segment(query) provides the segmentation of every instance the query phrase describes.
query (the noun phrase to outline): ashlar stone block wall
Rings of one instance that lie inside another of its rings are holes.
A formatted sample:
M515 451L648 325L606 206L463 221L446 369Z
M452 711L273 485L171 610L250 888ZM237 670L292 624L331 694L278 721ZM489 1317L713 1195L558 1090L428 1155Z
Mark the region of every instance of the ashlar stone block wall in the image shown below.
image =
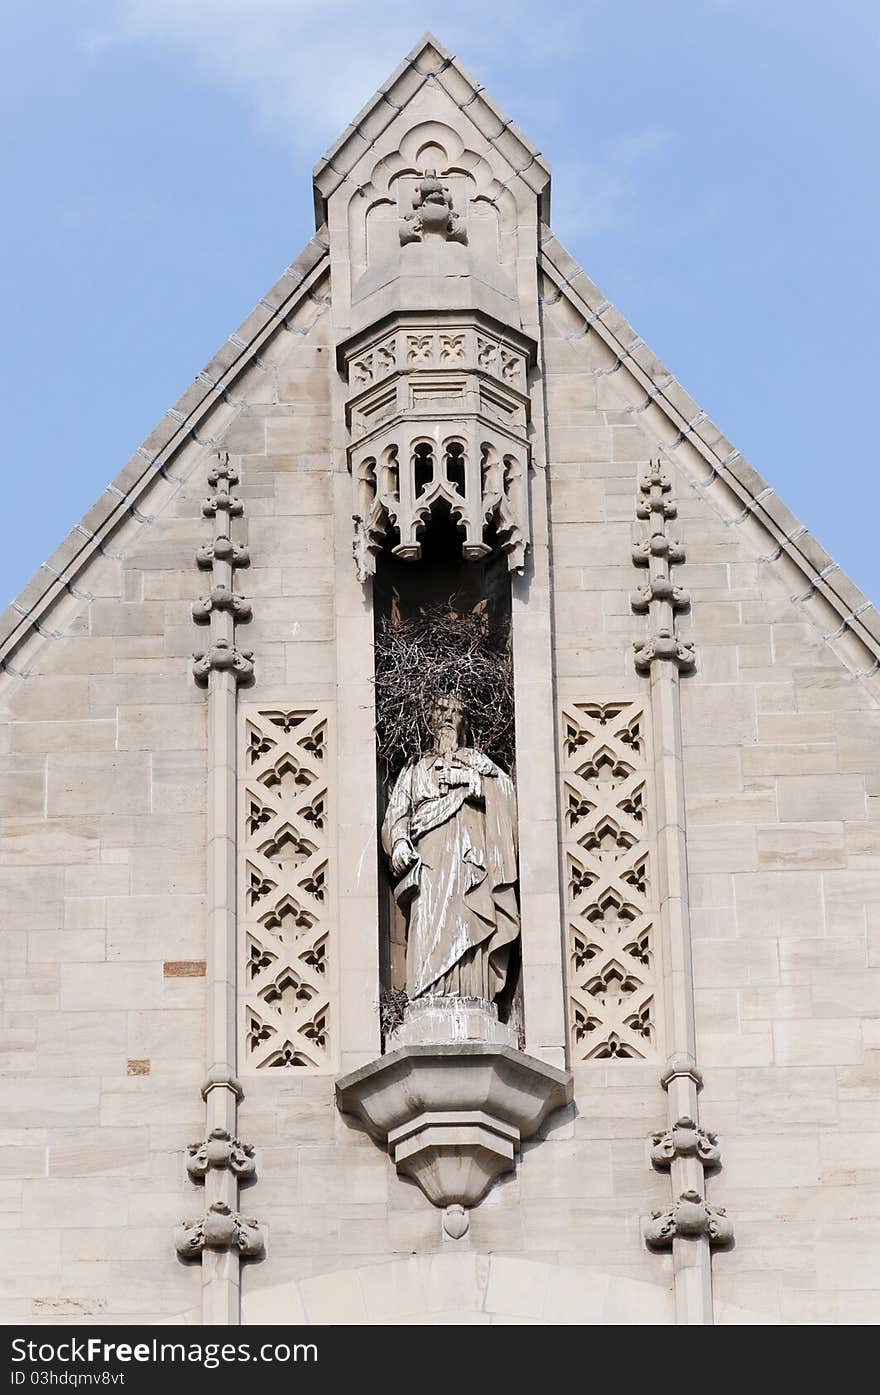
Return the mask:
M808 604L816 597L750 515L705 485L706 467L687 446L662 451L679 509L674 529L687 551L676 578L692 595L691 611L679 618L679 631L696 642L698 670L682 679L682 711L699 1056L705 1079L700 1110L705 1125L721 1134L723 1167L710 1183L710 1198L725 1206L736 1224L736 1247L713 1260L716 1307L730 1304L785 1323L873 1322L880 1316L877 1205L880 979L877 790L880 756L876 682L840 649L843 627ZM628 602L635 575L629 553L638 473L673 435L646 424L643 391L554 287L545 284L544 348L547 379L557 689L561 697L625 695L647 687L632 668L632 645L645 631ZM657 1093L653 1077L640 1069L646 1081L638 1110L646 1121ZM631 1076L629 1062L606 1068L615 1083ZM606 1130L606 1146L620 1150L619 1122Z
M328 445L330 371L324 294L319 285L277 333L256 366L236 382L236 406L221 406L151 488L147 501L82 572L0 678L0 954L3 1000L0 1157L5 1262L0 1301L5 1320L167 1321L183 1314L199 1320L200 1268L176 1260L171 1229L203 1204L183 1165L186 1145L204 1133L205 1023L206 701L191 675L191 655L201 639L190 614L192 602L206 590L194 553L208 537L201 507L218 447L228 449L239 463L252 561L240 586L255 608L246 641L259 653L260 694L269 702L333 701L335 690L333 491Z

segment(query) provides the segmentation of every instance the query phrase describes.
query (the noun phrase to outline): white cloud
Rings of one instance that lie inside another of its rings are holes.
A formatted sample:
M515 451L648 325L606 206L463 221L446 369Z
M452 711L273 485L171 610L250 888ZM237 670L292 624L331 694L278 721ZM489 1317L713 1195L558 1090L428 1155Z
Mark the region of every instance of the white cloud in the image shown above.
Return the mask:
M336 136L437 18L437 5L420 0L383 0L382 6L368 7L359 0L118 0L100 28L91 31L86 44L93 53L121 43L165 46L187 55L198 74L228 88L276 138L310 156ZM543 66L570 50L575 31L580 32L585 22L585 7L574 0L536 34L531 0L493 0L478 6L471 0L445 0L437 37L478 71L481 81L487 81L496 67Z
M569 114L554 88L554 74L589 59L598 0L562 0L536 25L533 0L446 0L441 9L433 0L383 0L382 6L366 7L361 0L114 0L112 8L101 0L104 28L92 32L87 43L93 52L124 45L147 45L184 57L197 77L223 89L258 121L266 136L300 159L315 160L335 139L426 30L432 30L494 94L532 138L555 127L562 136ZM568 238L603 231L629 217L636 203L639 162L662 144L664 133L650 129L622 136L582 158L553 160L555 225Z

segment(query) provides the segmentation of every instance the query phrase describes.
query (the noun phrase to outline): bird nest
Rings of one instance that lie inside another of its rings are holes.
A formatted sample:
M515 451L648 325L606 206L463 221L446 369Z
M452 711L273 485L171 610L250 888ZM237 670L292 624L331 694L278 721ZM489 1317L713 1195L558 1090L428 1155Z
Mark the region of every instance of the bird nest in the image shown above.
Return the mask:
M416 615L385 617L378 627L375 650L376 730L378 756L388 778L393 779L402 767L430 749L431 735L428 723L433 702L440 694L453 694L461 700L467 720L467 741L511 773L514 759L514 714L512 661L509 624L490 617L483 605L473 610L456 611L450 603L424 605Z

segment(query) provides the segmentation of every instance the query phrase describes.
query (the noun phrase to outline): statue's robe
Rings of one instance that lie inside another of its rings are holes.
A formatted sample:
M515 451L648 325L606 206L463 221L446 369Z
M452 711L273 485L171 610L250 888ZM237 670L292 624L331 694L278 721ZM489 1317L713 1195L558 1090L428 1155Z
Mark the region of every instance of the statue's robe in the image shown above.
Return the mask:
M463 747L451 759L480 773L483 797L475 801L464 787L455 786L443 792L438 772L449 758L433 753L404 768L395 784L382 828L382 844L388 857L399 839L409 839L419 858L395 886L395 896L407 919L407 990L411 1000L428 993L483 997L491 1001L504 989L511 946L518 937L520 925L515 887L517 878L515 789L509 777L482 753Z

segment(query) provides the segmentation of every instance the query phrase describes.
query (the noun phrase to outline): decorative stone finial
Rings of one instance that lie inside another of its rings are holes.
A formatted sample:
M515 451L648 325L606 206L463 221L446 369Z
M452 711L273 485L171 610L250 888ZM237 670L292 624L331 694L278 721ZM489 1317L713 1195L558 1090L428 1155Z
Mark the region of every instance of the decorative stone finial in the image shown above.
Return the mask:
M254 1176L256 1166L253 1145L243 1143L221 1127L213 1128L205 1140L188 1145L187 1172L194 1181L203 1180L211 1168L222 1169L227 1168L241 1179Z
M246 685L253 681L254 671L254 651L238 649L227 640L220 638L208 650L195 652L193 656L193 675L199 686L207 686L211 670L230 672L239 684Z
M452 1240L459 1240L467 1234L469 1229L469 1218L466 1208L459 1204L451 1204L444 1209L442 1225L444 1233Z
M691 1118L681 1117L671 1129L655 1133L652 1137L651 1159L656 1168L667 1169L677 1157L697 1157L705 1168L717 1166L720 1162L720 1149L716 1135L703 1129Z
M236 1250L244 1257L255 1257L263 1253L264 1241L257 1221L232 1211L227 1202L219 1201L212 1204L203 1216L185 1222L175 1231L175 1247L182 1258L197 1258L206 1250Z
M214 541L199 548L196 555L197 564L201 569L210 570L216 562L224 563L233 568L249 566L250 556L247 548L240 544L232 542L226 534L219 534Z
M235 621L242 623L249 621L252 617L252 607L250 602L238 596L227 586L219 584L212 588L210 595L192 604L192 618L196 624L206 624L210 622L212 612L226 610L231 612Z
M649 670L655 660L668 660L674 662L681 671L690 671L696 666L696 655L692 641L679 640L669 628L662 628L645 642L638 641L634 643L636 668L641 671Z

